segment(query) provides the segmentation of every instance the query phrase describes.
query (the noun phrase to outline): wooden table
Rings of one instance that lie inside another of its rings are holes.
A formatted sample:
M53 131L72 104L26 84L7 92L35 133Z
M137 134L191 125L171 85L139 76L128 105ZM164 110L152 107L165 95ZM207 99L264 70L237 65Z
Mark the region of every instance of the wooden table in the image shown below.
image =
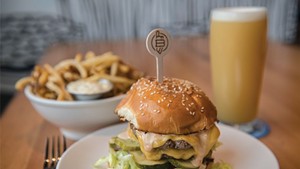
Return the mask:
M259 117L269 123L271 128L271 133L267 136L261 139L274 153L278 159L282 169L291 169L300 168L300 162L299 158L300 148L300 93L299 89L300 85L300 47L285 45L270 41L269 45L267 58L259 112ZM33 108L22 92L16 95L5 111L1 119L1 152L0 169L42 169L45 139L49 135L59 135L58 128L44 120ZM201 86L208 96L212 96L208 38L194 37L192 38L179 38L173 41L173 45L171 51L165 58L165 75L189 80ZM59 61L65 58L72 57L78 52L85 52L91 50L99 54L110 51L122 57L124 61L145 72L149 75L155 75L155 59L146 52L144 40L137 41L86 43L62 44L58 44L51 47L45 54L40 63L46 63L55 64ZM68 140L69 146L74 141Z

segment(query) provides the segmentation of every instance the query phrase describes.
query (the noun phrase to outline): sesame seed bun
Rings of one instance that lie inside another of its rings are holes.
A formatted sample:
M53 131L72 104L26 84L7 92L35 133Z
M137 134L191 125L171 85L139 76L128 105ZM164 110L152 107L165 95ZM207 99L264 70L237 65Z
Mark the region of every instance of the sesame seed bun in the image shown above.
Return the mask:
M126 120L133 124L136 129L143 131L164 134L188 134L200 131L211 127L217 119L217 115L216 108L202 90L197 86L189 81L172 78L164 78L163 82L159 83L155 78L142 78L132 85L132 86L126 97L120 102L116 109L116 113L124 120Z

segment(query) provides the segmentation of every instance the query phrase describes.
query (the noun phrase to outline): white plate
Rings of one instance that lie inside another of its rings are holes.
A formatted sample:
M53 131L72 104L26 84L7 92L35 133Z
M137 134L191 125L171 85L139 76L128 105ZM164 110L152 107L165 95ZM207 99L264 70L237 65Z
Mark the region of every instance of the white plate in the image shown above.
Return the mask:
M275 156L263 143L249 135L244 133L240 131L227 126L222 125L218 125L220 129L221 133L220 140L223 144L217 150L214 155L216 161L223 161L230 164L235 169L279 169L279 166ZM99 158L108 155L108 141L110 137L116 135L122 131L126 129L128 123L111 126L97 131L80 140L69 147L67 151L63 155L56 169L93 169L93 165Z

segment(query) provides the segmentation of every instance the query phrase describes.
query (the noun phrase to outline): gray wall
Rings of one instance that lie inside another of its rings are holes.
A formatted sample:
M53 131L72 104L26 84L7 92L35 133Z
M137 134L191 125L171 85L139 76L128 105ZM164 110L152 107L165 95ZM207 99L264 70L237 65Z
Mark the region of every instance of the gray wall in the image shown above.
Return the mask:
M99 39L124 39L135 37L140 38L144 38L151 29L155 27L167 27L174 35L199 34L205 34L209 32L209 24L210 10L217 7L240 6L264 6L268 8L269 22L269 38L288 43L296 42L299 29L299 0L143 0L94 0L76 1L64 0L64 11L68 11L66 16L74 19L84 24L86 29L86 39L96 40Z
M1 14L25 12L25 13L46 14L57 16L63 16L83 25L84 37L85 40L102 40L140 38L144 38L151 29L158 26L167 28L172 34L177 35L206 34L209 30L209 14L211 9L219 7L234 6L264 6L268 8L269 12L269 38L288 43L292 43L296 41L299 30L299 0L83 0L5 0L1 0Z

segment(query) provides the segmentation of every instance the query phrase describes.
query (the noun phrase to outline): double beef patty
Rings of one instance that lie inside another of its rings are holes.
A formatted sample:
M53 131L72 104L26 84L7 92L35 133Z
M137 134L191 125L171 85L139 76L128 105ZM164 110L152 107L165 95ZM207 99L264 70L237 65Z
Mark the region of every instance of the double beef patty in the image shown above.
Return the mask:
M161 150L168 149L173 149L184 150L192 148L192 146L190 144L183 140L179 140L175 141L171 140L167 140L169 141L166 141L166 143L160 147L156 148L159 149L163 149ZM130 124L130 127L136 137L136 131L137 129L133 126L135 125Z

